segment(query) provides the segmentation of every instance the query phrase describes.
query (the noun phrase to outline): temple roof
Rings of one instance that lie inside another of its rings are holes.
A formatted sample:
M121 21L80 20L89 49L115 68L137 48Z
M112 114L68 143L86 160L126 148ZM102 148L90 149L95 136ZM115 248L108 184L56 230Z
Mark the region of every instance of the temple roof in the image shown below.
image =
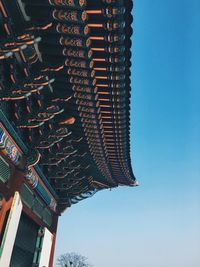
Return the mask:
M120 185L136 186L137 182L132 171L130 155L130 85L132 17L131 13L132 1L124 0L117 1L113 0L75 0L71 1L67 0L7 0L0 3L0 33L2 37L0 45L0 70L2 74L0 78L0 107L12 124L21 140L29 149L38 151L41 157L36 166L46 178L51 189L57 194L60 212L70 205L91 196L99 190L116 187Z

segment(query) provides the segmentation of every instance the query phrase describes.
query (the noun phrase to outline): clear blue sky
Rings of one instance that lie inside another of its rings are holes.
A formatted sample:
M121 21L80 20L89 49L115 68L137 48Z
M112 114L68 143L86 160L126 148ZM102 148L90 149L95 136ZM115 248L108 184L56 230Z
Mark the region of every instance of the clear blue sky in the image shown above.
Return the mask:
M57 240L56 256L61 253L74 251L86 256L95 267L200 267L200 261L200 110L200 0L134 0L134 20L132 82L131 124L131 151L133 170L141 186L136 188L120 188L110 191L99 192L91 198L71 207L60 219Z

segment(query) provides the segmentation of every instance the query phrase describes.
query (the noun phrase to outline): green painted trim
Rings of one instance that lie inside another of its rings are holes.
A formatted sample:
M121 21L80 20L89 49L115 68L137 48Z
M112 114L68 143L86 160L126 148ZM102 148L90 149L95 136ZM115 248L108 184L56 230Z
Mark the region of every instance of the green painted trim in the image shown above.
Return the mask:
M39 265L41 254L42 247L43 245L44 235L41 236L40 234L41 230L43 233L45 228L44 227L40 227L38 231L38 237L37 237L35 249L33 261L34 264L38 264Z
M37 196L35 196L28 186L25 184L23 184L20 191L20 194L22 202L33 211L33 213L41 219L46 225L51 226L52 222L52 214L41 201ZM36 206L33 206L38 203L41 203L42 210L41 214L40 212L39 214ZM31 201L29 203L27 199L31 199ZM36 209L34 208L36 207Z
M13 139L20 148L25 155L28 153L28 149L27 147L21 139L18 134L14 129L13 127L7 118L2 110L0 108L0 121L1 121L3 125L12 137ZM58 197L56 193L41 170L40 170L39 166L36 165L34 168L46 186L51 194L52 194L55 199L58 200Z
M0 158L0 168L1 166L0 173L0 181L3 181L1 182L6 183L9 179L11 174L9 165L4 159L1 155Z

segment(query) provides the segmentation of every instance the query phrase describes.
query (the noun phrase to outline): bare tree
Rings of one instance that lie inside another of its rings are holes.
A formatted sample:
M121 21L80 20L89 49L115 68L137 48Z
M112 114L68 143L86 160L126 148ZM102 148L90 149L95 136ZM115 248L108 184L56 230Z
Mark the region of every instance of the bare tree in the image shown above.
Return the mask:
M87 258L81 255L71 252L73 253L67 253L60 255L57 259L57 266L62 267L92 267L92 265L87 262Z

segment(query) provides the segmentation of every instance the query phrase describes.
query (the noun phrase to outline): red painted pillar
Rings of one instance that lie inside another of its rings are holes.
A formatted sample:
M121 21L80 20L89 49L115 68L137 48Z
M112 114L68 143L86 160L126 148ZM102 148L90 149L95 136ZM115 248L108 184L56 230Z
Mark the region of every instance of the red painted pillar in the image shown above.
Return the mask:
M49 263L49 267L53 267L54 255L55 249L56 237L57 231L58 219L58 215L56 215L54 216L53 229L54 227L53 236L53 240L51 250L50 258Z
M6 216L7 212L11 207L13 199L13 197L10 197L7 201L4 197L2 200L2 207L0 211L0 236L2 236L3 232L2 234L5 218L6 220Z

